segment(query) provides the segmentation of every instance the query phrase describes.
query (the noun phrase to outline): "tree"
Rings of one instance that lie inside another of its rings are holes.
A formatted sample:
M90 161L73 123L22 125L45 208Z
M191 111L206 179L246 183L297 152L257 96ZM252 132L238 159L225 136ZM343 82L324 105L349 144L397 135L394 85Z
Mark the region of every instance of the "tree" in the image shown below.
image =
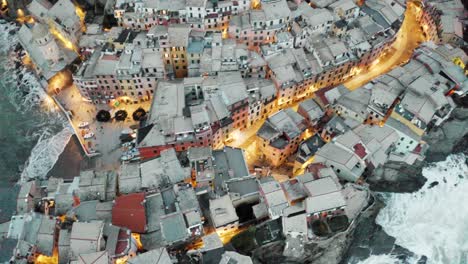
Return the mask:
M107 122L111 119L111 115L109 111L103 110L99 110L96 116L96 120L99 122Z
M123 121L127 118L128 114L125 110L120 110L116 112L114 116L115 120L119 121Z
M132 116L134 121L139 121L145 118L146 116L146 111L143 109L141 108L139 108L133 112Z

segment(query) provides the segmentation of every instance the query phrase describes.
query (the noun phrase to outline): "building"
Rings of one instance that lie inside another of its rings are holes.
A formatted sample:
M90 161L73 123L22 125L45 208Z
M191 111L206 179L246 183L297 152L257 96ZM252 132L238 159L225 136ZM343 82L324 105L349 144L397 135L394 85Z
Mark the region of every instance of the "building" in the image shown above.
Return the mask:
M62 36L56 38L63 38L65 42L70 42L74 45L77 45L82 34L85 30L84 14L80 7L74 5L72 1L66 0L60 0L51 6L48 2L40 0L35 0L28 6L28 10L34 18L42 23L48 24L49 30L52 32L56 31L55 35Z
M124 227L129 229L133 232L141 233L145 233L147 230L147 226L146 209L145 204L146 202L144 193L132 193L134 194L123 195L116 198L112 210L112 224L117 226Z
M143 49L132 44L126 44L119 55L114 49L109 51L103 50L95 50L87 61L84 62L73 76L74 81L82 96L96 104L113 102L116 100L123 103L138 103L150 100L154 92L157 78L165 78L166 72L164 64L161 55L150 49Z
M135 257L131 258L127 260L127 263L132 264L144 264L148 263L161 264L172 263L170 256L167 251L166 248L157 248L138 255Z
M277 219L283 215L283 210L289 206L289 204L284 192L281 186L277 181L270 177L261 180L259 186L259 190L262 202L265 204L268 210L268 215L270 219Z
M385 126L382 127L369 125L361 125L352 130L360 137L361 141L367 150L368 155L364 157L366 161L368 169L376 168L383 165L388 159L389 153L394 151L395 147L398 143L399 138L397 132L390 128ZM355 149L357 148L353 147Z
M120 168L120 172L118 178L119 192L122 194L129 194L137 192L141 190L141 176L140 167L138 163L123 163Z
M322 163L328 166L333 169L340 178L352 182L356 182L363 173L366 166L365 162L355 153L346 149L344 149L337 145L332 142L330 142L321 147L315 154L315 158L312 163ZM355 148L358 150L362 149L362 147Z
M218 235L221 236L226 233L228 233L234 230L237 230L239 222L239 218L236 213L236 211L229 196L230 195L226 195L215 199L210 200L209 208L212 221Z
M363 88L348 92L348 91L340 96L332 106L336 114L346 119L350 118L355 120L360 123L364 122L367 118L369 114L367 110L371 96L371 90Z
M299 239L303 243L309 240L310 235L309 232L307 216L305 213L301 213L303 214L299 214L291 216L282 216L283 235L288 238L295 238Z
M138 248L137 242L129 229L123 228L118 227L111 224L106 224L103 230L103 234L106 241L106 250L109 255L109 258L115 261L121 258L128 258L135 257L137 252Z
M305 118L309 126L313 127L316 126L324 114L324 113L320 106L312 99L308 99L299 104L299 106L297 112L298 113Z
M244 264L253 264L253 263L250 257L242 255L233 251L226 251L222 256L221 261L218 263L223 264L235 263Z
M18 259L30 260L30 257L41 254L52 257L54 248L57 244L56 238L58 234L57 223L57 218L32 212L22 215L12 216L7 231L6 238L12 239L16 239L18 242L14 250L14 256Z
M326 217L330 217L336 215L343 214L346 206L346 202L341 191L342 188L340 184L336 182L337 181L330 177L326 177L305 183L305 188L309 196L305 201L306 214L308 218L316 219Z
M332 10L334 14L338 16L342 19L344 19L349 22L350 22L357 18L359 15L360 8L352 1L343 0L339 0L335 2L328 6L328 8Z
M301 169L304 169L311 162L312 162L316 153L326 142L317 134L315 134L315 135L307 139L301 143L299 147L297 152L293 171L295 172Z
M296 112L291 109L287 109L278 112L268 118L257 133L258 140L257 142L259 149L264 155L267 160L275 167L280 165L292 154L296 151L303 136L303 133L306 128L304 122L304 118Z
M148 242L148 248L157 245L176 246L197 238L203 234L203 222L200 207L194 189L188 184L181 183L168 187L164 188L157 192L153 192L148 194L145 199L146 223L146 235Z
M30 182L23 183L18 193L16 205L16 213L19 214L24 214L29 212L33 210L37 201L37 200L40 196L39 190L36 184L36 181L28 181Z
M47 80L49 80L77 58L77 54L73 51L65 48L54 38L45 24L40 23L36 23L31 26L27 24L22 25L18 33L18 39L21 45L33 62L33 66L36 72Z
M60 178L49 178L46 189L47 193L46 200L53 201L53 213L58 216L64 215L75 206L79 205L79 198L78 194L79 184L79 177L74 177L72 182L64 182L64 180Z
M213 188L214 184L214 180L215 176L213 164L213 157L211 148L207 147L201 147L199 148L190 148L187 152L187 156L190 163L192 184L195 188L200 189L208 189Z
M422 139L422 137L414 132L408 127L402 123L392 118L390 118L385 122L385 126L389 127L395 130L399 137L399 139L394 145L395 149L393 150L389 158L390 160L401 161L405 162L409 164L413 164L417 159L421 159L424 157L423 148L426 144Z
M80 255L99 252L105 249L106 244L103 235L103 231L104 223L101 221L96 221L87 223L83 222L74 222L72 228L70 239L70 260L79 260Z
M249 98L243 78L239 72L227 72L222 75L216 76L186 78L182 81L165 82L160 80L155 94L147 123L147 127L140 129L137 138L138 148L143 159L154 157L159 155L161 151L172 147L178 152L186 150L191 147L219 146L226 140L230 140L230 133L237 129L242 130L249 126Z
M268 1L262 2L260 9L256 9L233 16L229 21L229 27L227 31L229 38L236 39L238 42L246 44L249 48L254 49L263 44L273 42L275 39L275 34L286 29L291 17L291 12L285 0L275 0L273 1Z
M164 55L163 58L166 65L172 65L175 78L182 78L187 76L188 68L187 48L189 45L189 35L191 30L188 25L183 25L175 24L169 26L167 30L168 38L168 47L164 47L163 50Z
M245 80L249 97L249 122L248 126L250 126L261 120L266 119L276 106L276 89L272 81L267 79L253 78L248 78L243 80Z
M164 188L180 182L182 182L190 177L190 174L187 168L183 168L180 163L177 157L174 149L168 149L161 152L160 157L146 160L139 164L141 176L141 188L147 190Z
M93 171L80 171L79 183L78 196L80 201L86 201L95 200L106 201L107 187L107 174L97 173ZM115 189L114 192L115 194Z
M444 88L438 80L433 76L429 75L425 75L419 77L411 83L409 85L401 102L396 105L392 115L392 117L410 127L413 131L419 135L422 135L428 126L436 125L437 126L447 119L453 109L453 102L451 98L444 95Z

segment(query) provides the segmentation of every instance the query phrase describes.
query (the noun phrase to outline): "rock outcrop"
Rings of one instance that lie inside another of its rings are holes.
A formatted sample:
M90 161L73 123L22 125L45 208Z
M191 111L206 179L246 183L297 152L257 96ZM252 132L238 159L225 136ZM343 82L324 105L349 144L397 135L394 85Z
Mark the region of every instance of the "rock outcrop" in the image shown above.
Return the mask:
M347 251L344 255L340 263L343 264L354 264L366 259L371 255L390 254L397 256L404 263L405 260L414 255L413 253L406 249L395 244L395 239L387 234L385 232L380 225L376 224L375 220L380 210L384 205L380 200L376 199L375 205L359 218L353 238Z
M461 108L461 107L454 110L449 120L444 123L441 127L432 129L423 139L429 144L429 148L426 154L426 162L436 162L444 160L448 155L461 152L468 153L468 108Z
M370 185L370 190L378 192L413 192L419 190L424 184L426 180L422 174L422 169L425 163L426 162L418 162L412 165L401 162L389 162L378 168L368 177L367 181Z
M426 157L425 161L410 165L402 163L388 162L382 167L377 169L369 176L368 181L373 191L382 192L412 192L416 191L422 187L426 180L422 174L422 169L427 163L445 160L448 155L462 152L468 155L468 97L463 101L457 100L458 106L452 113L450 119L445 122L441 127L431 129L423 139L429 144L429 148L425 155ZM414 254L406 249L395 244L395 238L389 236L375 220L380 210L385 205L378 199L375 205L366 215L361 215L352 241L347 252L343 257L341 263L346 264L350 263L353 264L368 258L370 255L391 254L399 257L402 263ZM426 258L424 255L417 263L426 263Z

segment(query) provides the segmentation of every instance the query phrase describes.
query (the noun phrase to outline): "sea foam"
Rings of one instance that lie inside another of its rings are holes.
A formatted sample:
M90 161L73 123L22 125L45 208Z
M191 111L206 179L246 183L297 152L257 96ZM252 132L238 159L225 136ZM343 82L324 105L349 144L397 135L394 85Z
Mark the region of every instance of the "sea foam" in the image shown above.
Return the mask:
M396 238L396 244L406 248L419 256L426 256L429 264L468 264L468 211L465 204L468 200L468 169L465 155L451 155L444 161L432 164L423 169L423 174L427 179L426 184L418 191L414 193L396 194L385 195L386 199L386 206L379 213L376 220L388 234ZM378 262L363 262L367 263L380 263Z
M73 130L69 126L65 118L51 102L51 98L44 90L35 75L29 70L23 67L16 67L15 62L18 58L13 49L18 43L18 39L16 34L9 34L20 29L13 23L8 23L4 21L0 21L0 85L2 85L2 96L9 104L15 108L18 115L27 116L27 125L15 124L22 127L23 131L16 136L25 138L25 143L31 143L32 150L21 174L20 181L25 181L29 179L36 178L44 179L49 171L54 165L63 151L73 134ZM5 146L5 147L13 149L15 146Z

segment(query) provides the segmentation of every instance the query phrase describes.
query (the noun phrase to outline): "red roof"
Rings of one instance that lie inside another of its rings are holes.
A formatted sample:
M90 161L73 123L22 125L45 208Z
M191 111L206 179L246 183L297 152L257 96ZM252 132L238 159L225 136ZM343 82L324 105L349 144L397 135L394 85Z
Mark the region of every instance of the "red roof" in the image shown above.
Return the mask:
M132 194L120 196L115 199L115 203L112 210L112 224L130 229L132 232L143 233L146 231L146 217L144 201L145 199L145 193L134 193Z
M131 234L127 233L127 231L122 229L119 231L118 240L115 250L115 255L119 255L124 254L126 255L127 252L126 252L129 246L129 243Z
M354 148L354 153L358 155L361 159L365 157L367 155L366 150L362 144L360 143L356 144L353 148Z
M421 153L422 147L419 143L413 151L414 153L419 154Z

